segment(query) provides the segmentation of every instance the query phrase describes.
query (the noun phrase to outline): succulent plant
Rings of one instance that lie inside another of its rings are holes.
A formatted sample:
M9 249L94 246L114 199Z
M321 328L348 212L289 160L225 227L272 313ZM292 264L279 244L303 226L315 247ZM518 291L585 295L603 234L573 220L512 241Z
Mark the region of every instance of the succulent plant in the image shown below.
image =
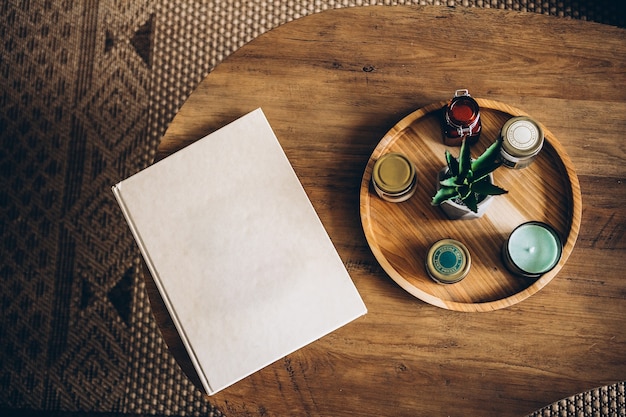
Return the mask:
M447 173L440 183L440 187L432 200L432 205L439 205L446 200L457 199L475 213L479 210L477 206L482 196L503 194L508 192L500 187L493 184L490 174L501 165L500 151L503 140L499 139L493 143L476 159L471 159L470 145L463 141L458 159L453 157L447 149L445 153L447 165Z

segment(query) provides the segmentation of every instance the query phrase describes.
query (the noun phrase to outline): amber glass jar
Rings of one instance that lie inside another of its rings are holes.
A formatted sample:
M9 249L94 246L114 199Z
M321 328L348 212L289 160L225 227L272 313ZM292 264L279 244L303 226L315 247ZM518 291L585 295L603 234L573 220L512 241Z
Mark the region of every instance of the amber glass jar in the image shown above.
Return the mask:
M443 136L444 144L451 146L460 146L464 139L471 145L478 141L482 127L480 116L480 109L478 103L470 95L467 89L455 90L455 95L446 105L443 110Z

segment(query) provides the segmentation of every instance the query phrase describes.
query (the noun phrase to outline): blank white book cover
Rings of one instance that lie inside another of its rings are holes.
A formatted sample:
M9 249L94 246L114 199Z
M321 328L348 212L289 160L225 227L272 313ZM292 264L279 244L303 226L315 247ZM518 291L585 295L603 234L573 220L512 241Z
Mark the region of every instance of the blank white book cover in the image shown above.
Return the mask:
M114 186L113 191L207 392L213 394L365 314L366 308L343 264L261 109L257 109Z

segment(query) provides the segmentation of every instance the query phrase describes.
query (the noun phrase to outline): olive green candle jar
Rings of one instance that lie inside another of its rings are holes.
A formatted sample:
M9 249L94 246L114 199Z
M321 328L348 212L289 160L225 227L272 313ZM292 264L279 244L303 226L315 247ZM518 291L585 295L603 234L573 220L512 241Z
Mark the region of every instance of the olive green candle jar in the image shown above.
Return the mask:
M398 203L408 200L415 192L417 181L417 174L414 165L405 155L398 153L390 153L382 156L375 162L372 174L372 180L373 186L378 196L386 201Z

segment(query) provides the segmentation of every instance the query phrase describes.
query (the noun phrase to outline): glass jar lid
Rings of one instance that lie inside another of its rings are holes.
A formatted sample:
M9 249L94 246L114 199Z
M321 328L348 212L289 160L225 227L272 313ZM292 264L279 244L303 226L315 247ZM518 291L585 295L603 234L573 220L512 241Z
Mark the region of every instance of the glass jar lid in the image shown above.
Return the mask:
M516 157L521 157L533 155L539 151L543 145L544 137L543 131L539 124L530 118L525 116L518 116L510 119L504 124L501 131L502 143L502 148L510 155Z
M416 176L415 167L407 157L399 153L389 153L379 158L374 165L372 176L376 186L385 193L394 194L402 193L411 187Z
M471 265L471 257L469 251L466 246L457 240L449 239L443 239L434 243L429 250L426 260L426 268L431 278L439 283L450 284L458 282L465 278L469 272Z

